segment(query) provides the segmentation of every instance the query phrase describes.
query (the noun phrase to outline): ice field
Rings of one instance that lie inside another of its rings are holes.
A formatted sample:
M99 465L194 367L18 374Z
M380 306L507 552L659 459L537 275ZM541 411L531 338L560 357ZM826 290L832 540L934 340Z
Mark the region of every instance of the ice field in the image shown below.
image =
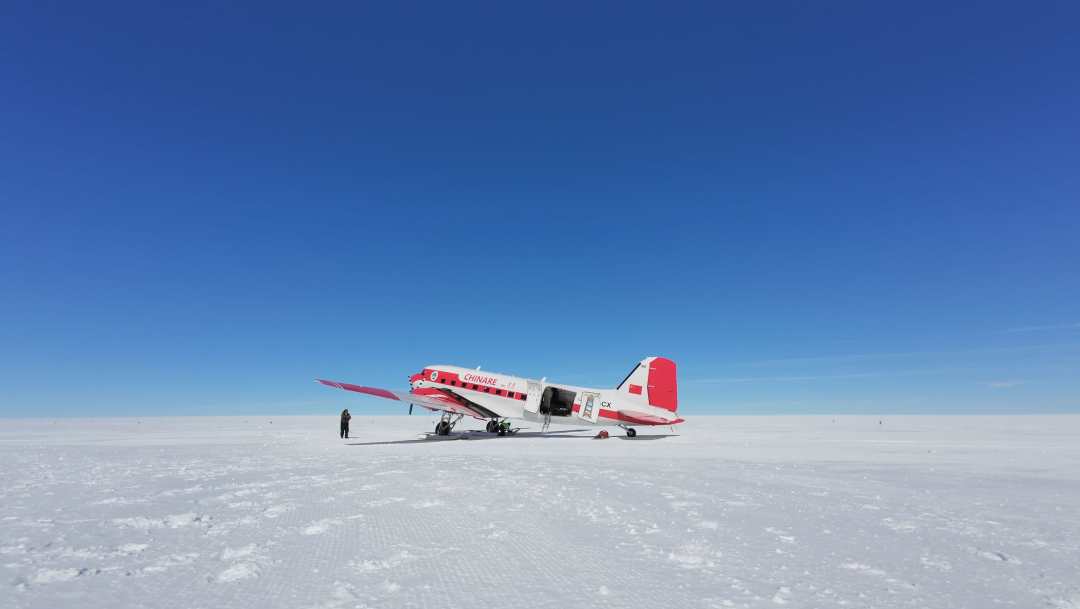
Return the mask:
M976 417L690 417L677 431L640 429L638 439L589 440L593 432L570 427L543 437L527 431L505 439L481 434L466 440L418 441L417 435L432 428L432 417L353 417L353 440L338 440L336 415L325 417L275 417L46 420L0 420L0 608L551 607L759 607L1080 608L1080 416ZM466 421L457 429L481 427Z

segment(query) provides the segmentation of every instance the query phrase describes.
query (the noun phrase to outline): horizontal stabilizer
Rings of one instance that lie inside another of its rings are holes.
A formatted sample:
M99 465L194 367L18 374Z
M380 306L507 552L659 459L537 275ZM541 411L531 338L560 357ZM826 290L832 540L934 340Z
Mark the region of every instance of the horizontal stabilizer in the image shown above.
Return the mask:
M684 419L677 417L672 419L668 419L645 413L625 410L619 410L618 415L620 421L630 424L643 425L674 425L684 422Z

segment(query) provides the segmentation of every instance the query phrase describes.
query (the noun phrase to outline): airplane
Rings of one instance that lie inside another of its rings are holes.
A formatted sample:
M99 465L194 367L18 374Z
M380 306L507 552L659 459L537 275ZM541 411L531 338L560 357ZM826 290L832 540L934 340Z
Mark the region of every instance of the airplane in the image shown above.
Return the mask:
M409 378L411 388L408 393L321 379L315 381L327 386L411 404L417 405L442 414L435 427L435 435L447 436L465 416L487 421L486 431L498 434L501 422L517 419L542 423L542 432L551 424L614 426L622 427L630 439L636 436L635 426L670 426L685 422L677 413L676 362L662 357L647 357L636 364L615 389L601 389L572 386L510 375L448 365L429 365Z

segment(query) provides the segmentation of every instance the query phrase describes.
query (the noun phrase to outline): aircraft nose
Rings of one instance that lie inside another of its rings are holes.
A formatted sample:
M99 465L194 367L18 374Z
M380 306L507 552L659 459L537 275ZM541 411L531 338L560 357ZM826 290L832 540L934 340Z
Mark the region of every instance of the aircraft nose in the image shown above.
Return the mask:
M410 385L414 385L417 381L423 378L423 374L421 373L416 373L411 376L410 375L409 381Z

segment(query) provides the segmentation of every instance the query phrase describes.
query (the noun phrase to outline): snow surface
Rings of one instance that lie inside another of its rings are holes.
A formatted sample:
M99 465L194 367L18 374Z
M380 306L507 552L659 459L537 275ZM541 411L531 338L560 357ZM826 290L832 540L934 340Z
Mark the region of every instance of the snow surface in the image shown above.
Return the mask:
M480 433L465 441L416 439L433 425L431 417L353 417L353 440L338 440L336 417L300 417L49 420L0 420L0 607L253 607L778 607L1080 608L1080 416L886 417L732 417L694 417L678 429L641 430L637 439L590 440L591 430L499 438Z

